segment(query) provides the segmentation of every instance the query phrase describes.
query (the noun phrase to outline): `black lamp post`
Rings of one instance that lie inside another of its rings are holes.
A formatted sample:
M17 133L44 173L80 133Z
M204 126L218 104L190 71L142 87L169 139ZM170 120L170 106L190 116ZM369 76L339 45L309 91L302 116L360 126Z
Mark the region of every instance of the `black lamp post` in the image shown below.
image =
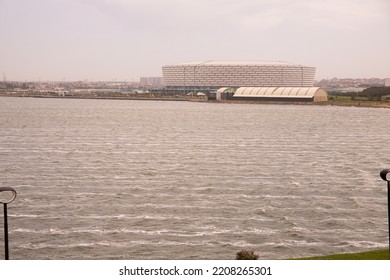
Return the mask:
M387 182L387 186L388 190L387 189L388 199L388 224L389 230L388 228L389 240L389 256L390 254L390 169L385 169L380 172L380 176L383 180Z
M17 193L14 188L10 187L0 187L0 203L3 204L4 210L4 232L5 252L5 260L9 260L9 256L8 227L7 206L7 204L12 202L16 197Z

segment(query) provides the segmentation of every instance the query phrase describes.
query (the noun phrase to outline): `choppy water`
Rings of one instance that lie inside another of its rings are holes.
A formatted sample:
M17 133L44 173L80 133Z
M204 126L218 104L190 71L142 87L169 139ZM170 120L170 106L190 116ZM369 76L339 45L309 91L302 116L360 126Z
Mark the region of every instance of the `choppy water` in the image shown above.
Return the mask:
M0 98L0 185L17 188L18 196L8 207L9 215L11 258L16 259L233 259L240 249L253 249L263 258L274 259L383 248L387 246L387 212L386 185L379 177L380 170L390 166L390 109L283 105L216 104L176 102L9 98Z

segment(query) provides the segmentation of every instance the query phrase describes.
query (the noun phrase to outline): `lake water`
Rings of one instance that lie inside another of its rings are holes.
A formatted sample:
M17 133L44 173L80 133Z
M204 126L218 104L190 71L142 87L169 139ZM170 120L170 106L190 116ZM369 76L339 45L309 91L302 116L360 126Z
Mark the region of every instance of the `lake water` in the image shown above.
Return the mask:
M262 259L278 259L385 248L387 244L387 187L378 175L382 169L390 167L390 109L318 106L202 103L180 102L14 98L1 97L0 102L0 186L13 186L19 192L16 200L8 206L10 234L10 258L15 259L234 259L236 253L242 249L254 250ZM0 253L5 248L1 240Z

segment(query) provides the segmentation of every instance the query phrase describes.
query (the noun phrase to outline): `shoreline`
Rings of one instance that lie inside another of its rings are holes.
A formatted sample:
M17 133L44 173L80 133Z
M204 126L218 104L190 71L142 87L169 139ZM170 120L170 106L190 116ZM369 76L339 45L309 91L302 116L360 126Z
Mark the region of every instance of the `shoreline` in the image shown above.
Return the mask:
M244 104L285 105L294 105L327 106L359 107L370 108L385 108L390 109L390 102L370 102L366 101L346 102L324 101L326 102L293 102L283 101L279 102L271 101L258 101L228 100L208 100L204 98L171 97L168 96L164 97L152 97L118 96L62 96L42 95L20 94L16 95L8 94L2 94L0 97L19 97L21 98L25 97L36 98L45 98L52 99L50 98L61 99L83 99L106 100L118 100L161 101L170 101L193 102L215 103L228 104Z
M364 251L353 253L339 253L321 256L304 257L288 259L291 260L389 260L390 258L389 250L387 249L373 249L371 250Z

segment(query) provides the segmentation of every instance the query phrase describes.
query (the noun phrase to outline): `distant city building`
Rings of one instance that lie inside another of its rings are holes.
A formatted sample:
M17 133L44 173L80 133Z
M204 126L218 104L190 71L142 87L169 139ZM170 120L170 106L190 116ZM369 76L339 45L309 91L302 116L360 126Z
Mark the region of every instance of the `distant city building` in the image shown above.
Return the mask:
M161 77L141 77L140 79L140 83L143 87L144 86L161 87L163 84L163 78Z
M162 66L164 85L166 89L174 89L188 91L214 91L222 87L232 87L236 88L241 87L312 87L314 83L315 71L315 67L301 65L284 62L236 61L204 61L200 62L193 62L171 65Z
M384 82L385 87L390 87L390 78L386 78Z

